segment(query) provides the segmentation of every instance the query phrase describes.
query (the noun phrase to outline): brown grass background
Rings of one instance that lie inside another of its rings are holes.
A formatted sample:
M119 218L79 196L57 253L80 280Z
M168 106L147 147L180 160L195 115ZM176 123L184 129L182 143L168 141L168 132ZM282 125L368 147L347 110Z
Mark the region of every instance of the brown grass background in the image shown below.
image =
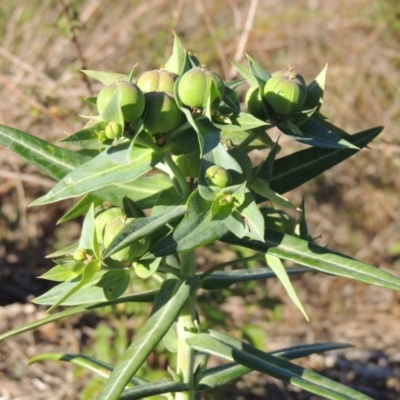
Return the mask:
M249 54L270 72L293 64L309 83L328 62L328 78L323 111L333 122L351 133L381 125L385 126L382 134L370 147L288 195L296 203L305 195L310 232L314 236L320 236L319 243L400 275L399 249L394 247L400 243L400 178L398 172L400 164L400 3L396 0L338 0L329 2L320 0L252 0L245 2L234 0L179 0L115 1L85 0L3 0L0 5L0 122L54 142L82 126L83 122L77 115L91 112L83 99L96 93L100 87L96 82L86 80L80 72L81 68L127 72L137 63L138 73L161 66L170 54L174 30L185 46L210 68L218 71L226 80L238 77L229 60L245 63L245 53ZM271 350L281 346L323 340L349 341L364 349L384 350L390 354L399 354L400 310L398 294L335 278L312 275L295 280L295 287L311 318L308 324L289 302L279 283L268 283L269 294L280 296L284 304L281 323L263 322L268 334L267 348ZM26 208L33 199L49 190L53 183L6 149L0 148L0 276L4 289L0 296L1 304L21 303L44 288L33 277L50 266L43 256L53 249L70 243L79 233L78 222L63 225L54 230L54 224L68 203L41 208ZM27 390L9 383L15 381L15 374L0 374L0 381L10 385L0 397L17 399L32 398L31 376L26 382ZM78 398L73 385L60 394L49 382L45 389L58 398ZM292 151L302 147L284 138L281 143ZM51 398L45 395L37 388L37 398ZM11 323L4 322L0 330L9 328ZM25 379L25 366L18 379ZM239 301L230 308L241 308Z

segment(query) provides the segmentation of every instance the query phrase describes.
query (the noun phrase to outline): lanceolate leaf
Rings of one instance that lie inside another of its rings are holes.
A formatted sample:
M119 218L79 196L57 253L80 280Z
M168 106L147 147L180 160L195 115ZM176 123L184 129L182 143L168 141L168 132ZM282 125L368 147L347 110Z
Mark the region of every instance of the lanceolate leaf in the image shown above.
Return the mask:
M276 273L278 278L284 287L289 296L298 309L302 312L307 321L309 321L308 316L292 285L287 272L284 266L279 258L268 253L265 255L268 266Z
M145 399L150 398L154 396L166 393L172 393L186 391L191 389L187 384L180 382L176 382L171 379L165 379L163 380L146 383L139 385L134 388L130 389L125 389L122 393L118 399L121 400L128 400Z
M132 164L116 163L116 157L110 157L105 151L86 163L78 167L61 180L56 186L45 195L33 202L32 205L42 205L82 195L102 188L108 185L118 183L122 183L134 180L147 172L163 158L163 153L156 153L150 149L142 148L133 148L131 156Z
M323 172L353 155L359 150L355 149L333 149L312 148L303 150L281 158L275 161L273 168L273 175L269 183L272 190L281 194L285 193L299 186L322 173ZM378 135L382 131L383 127L377 127L349 136L346 140L360 148L364 147Z
M278 232L270 230L266 230L265 237L265 242L250 240L245 238L239 239L231 234L224 236L220 241L249 248L258 251L271 254L283 259L289 260L295 263L329 274L346 277L366 283L384 287L395 290L400 290L400 279L384 271L370 265L304 240L290 235L284 235Z
M267 374L278 379L288 382L310 392L328 399L341 400L371 400L371 398L343 385L275 356L263 352L247 345L245 349L242 342L221 337L217 338L205 333L191 335L186 342L195 350L209 354L215 355L232 362L233 361L244 366Z
M252 369L236 363L232 362L226 364L208 369L203 372L196 389L201 391L208 390L220 387L237 378L252 371ZM327 351L341 349L351 347L350 345L339 343L317 343L315 344L298 346L274 352L266 353L289 360Z
M174 33L174 40L172 53L169 59L165 64L164 68L169 71L174 73L180 76L189 66L189 61L187 58L187 54L185 49L182 45L177 35Z
M37 168L43 173L57 180L59 180L69 173L78 166L88 161L90 158L79 153L53 145L43 140L24 132L2 125L0 125L0 143L18 155Z
M159 290L151 290L145 292L127 295L109 301L99 302L98 303L75 307L56 313L14 329L6 332L0 335L0 342L5 339L37 328L51 322L81 313L113 305L132 302L153 302Z
M31 364L45 360L61 361L65 361L77 366L82 367L93 372L102 377L108 378L113 368L112 366L104 362L82 354L60 353L46 353L31 358L28 363ZM133 377L128 384L128 387L149 383L146 380L139 378Z
M168 209L163 213L152 217L138 218L125 226L118 234L103 253L103 257L108 257L129 245L149 235L155 231L163 227L168 223L173 220L184 215L186 208L184 205L178 205L174 210Z
M328 64L324 68L320 73L314 80L307 88L307 95L305 103L305 107L312 108L316 107L320 108L323 102L323 97L325 86L325 82Z
M250 269L243 269L228 271L217 271L206 277L202 282L201 287L208 290L218 290L223 289L237 283L259 280L263 279L276 278L276 273L269 268L258 268ZM285 272L289 275L300 274L311 271L311 269L303 267L301 268L287 268Z
M321 125L311 117L310 119L298 128L301 130L301 135L294 131L290 121L286 124L284 123L277 124L280 130L297 141L301 142L308 145L317 147L328 148L355 149L355 146L350 142L336 135L336 133ZM297 128L295 125L296 130L297 132Z
M200 279L197 277L193 277L183 282L174 279L165 281L162 286L156 299L153 311L151 316L140 331L136 336L134 341L129 347L114 369L98 397L97 400L117 400L129 381L166 333L177 317L189 298L198 287Z
M160 193L167 189L171 188L172 184L168 177L163 174L155 174L150 176L142 176L132 181L116 184L108 185L101 189L94 191L92 194L104 200L111 202L111 203L123 207L123 200L125 196L133 200L141 209L145 209L153 207Z
M211 243L220 238L228 232L228 228L220 221L214 221L210 220L211 202L202 198L197 190L189 197L188 206L188 213L172 233L150 250L151 255L158 257L189 251L201 246Z
M51 305L55 303L66 306L71 305L75 306L78 305L109 301L121 296L127 288L130 278L130 273L126 270L99 270L86 285L82 285L82 278L77 278L71 281L62 283L54 287L44 294L34 299L33 303L45 305ZM78 286L80 281L82 286Z
M99 270L101 266L96 260L92 260L85 267L79 281L78 281L63 295L49 308L48 312L50 312L61 304L79 290L83 288L89 284L95 275Z
M82 70L82 72L91 78L99 81L105 85L112 84L110 83L115 83L122 80L127 81L129 81L129 77L127 75L123 74L108 72L99 71L87 70Z

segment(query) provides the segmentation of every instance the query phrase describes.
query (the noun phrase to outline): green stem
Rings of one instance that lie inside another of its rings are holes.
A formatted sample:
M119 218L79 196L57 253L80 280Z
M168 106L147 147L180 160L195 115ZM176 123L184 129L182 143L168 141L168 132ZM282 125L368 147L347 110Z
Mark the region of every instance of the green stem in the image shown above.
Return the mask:
M255 133L251 132L250 133L237 147L241 148L243 149L254 141L257 137L257 135Z
M173 175L172 179L175 187L177 187L180 192L179 194L185 199L187 199L190 193L188 184L182 172L173 160L169 152L165 152L164 160L167 165L170 169Z
M186 338L190 336L195 324L196 315L195 304L196 297L195 295L190 298L179 316L177 326L178 341L177 362L177 372L183 382L188 384L192 388L194 384L194 367L195 361L194 352L191 347L187 345ZM180 255L181 263L181 275L186 278L195 275L195 260L194 251ZM177 393L175 397L176 400L193 400L194 390L189 390L189 391Z

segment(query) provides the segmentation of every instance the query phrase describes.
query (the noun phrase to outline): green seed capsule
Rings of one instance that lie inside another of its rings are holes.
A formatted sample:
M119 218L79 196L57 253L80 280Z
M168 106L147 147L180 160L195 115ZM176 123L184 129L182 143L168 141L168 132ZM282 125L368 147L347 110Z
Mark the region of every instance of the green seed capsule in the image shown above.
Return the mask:
M183 113L176 103L172 93L170 92L161 92L154 91L145 93L146 109L143 121L145 128L154 134L165 133L170 131L176 128L183 123L185 118Z
M160 69L162 70L157 70L147 71L143 73L140 77L137 82L138 87L145 93L156 91L169 92L173 92L174 88L174 84L178 76L178 75L166 70Z
M142 116L145 106L145 102L143 93L137 85L131 82L123 81L117 83L113 83L106 86L99 92L97 99L97 106L99 114L103 117L105 110L116 90L119 89L120 97L120 104L124 120L124 122L134 122Z
M245 101L248 110L250 114L251 114L257 118L263 120L265 120L266 116L264 108L262 102L262 98L260 92L260 90L258 86L253 86L248 89L248 90L246 94Z
M210 108L216 108L222 99L224 95L225 88L222 80L216 73L200 67L196 67L189 70L182 76L178 84L178 95L183 104L193 109L203 109L206 105L208 94L208 89L211 80L213 82L217 90L218 95L213 101Z
M306 86L303 78L292 69L288 69L287 71L278 71L272 74L271 78L266 83L264 89L263 96L266 101L277 114L282 115L288 115L298 110L304 103L306 99Z
M207 169L205 175L206 181L209 186L214 186L220 188L224 188L231 185L231 176L229 172L225 169L222 167L217 165L213 165Z

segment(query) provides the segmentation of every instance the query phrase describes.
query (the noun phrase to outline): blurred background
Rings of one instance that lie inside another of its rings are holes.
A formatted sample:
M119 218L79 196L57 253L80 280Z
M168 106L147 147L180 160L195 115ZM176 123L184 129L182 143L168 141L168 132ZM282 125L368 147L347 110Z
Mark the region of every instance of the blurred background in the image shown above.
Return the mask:
M101 84L87 79L79 70L88 69L128 73L137 62L137 73L161 67L170 54L175 30L185 47L226 80L239 77L229 60L246 64L247 53L271 73L292 64L309 83L328 63L327 85L322 112L335 124L351 133L382 125L385 129L375 142L355 156L287 195L297 205L304 195L310 233L322 245L357 258L400 276L400 174L400 3L396 0L338 0L330 2L319 0L219 0L176 0L116 1L106 0L3 0L0 4L0 122L55 143L85 123L78 115L92 112L84 98L97 94ZM224 313L214 318L229 331L236 331L269 350L297 344L324 341L350 342L356 349L330 357L315 356L299 362L364 391L375 399L396 399L400 397L400 341L400 294L337 278L308 274L294 280L294 286L311 319L309 324L288 299L279 282L263 282L261 286L235 288L227 295L211 300L221 305ZM49 190L54 183L6 149L0 146L0 332L41 316L44 311L28 303L30 299L48 289L48 282L35 279L53 265L44 255L74 242L79 235L80 221L54 226L71 202L36 208L26 208L32 201ZM119 329L126 337L122 324L103 315L95 315L45 327L34 333L25 334L0 344L0 399L67 399L92 398L81 390L88 381L96 387L91 375L68 365L48 363L26 367L26 359L42 351L79 351L95 342L109 343L109 333ZM251 373L218 396L231 399L309 399L316 398L275 381ZM227 258L229 249L207 249L199 255L199 263L207 264L216 258ZM279 142L289 152L302 146L282 137ZM155 357L151 366L162 367L162 357ZM239 90L243 96L248 86L242 85Z

